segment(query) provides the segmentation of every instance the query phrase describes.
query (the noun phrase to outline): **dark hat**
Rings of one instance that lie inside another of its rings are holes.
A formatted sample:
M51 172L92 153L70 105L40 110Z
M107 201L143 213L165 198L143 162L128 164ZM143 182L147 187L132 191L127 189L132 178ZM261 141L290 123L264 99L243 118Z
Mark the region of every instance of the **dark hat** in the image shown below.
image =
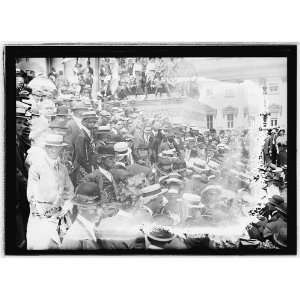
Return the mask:
M186 162L183 160L177 160L173 162L173 166L174 170L176 170L178 172L185 170L187 166L186 167Z
M276 206L276 210L285 216L287 216L287 204L285 203L281 204L283 205Z
M95 148L97 156L100 156L102 158L110 157L114 157L115 154L114 149L112 146L105 145L101 145Z
M287 228L286 226L282 226L284 227L280 228L279 232L273 234L273 239L276 245L280 246L278 247L282 247L286 248L287 246Z
M164 157L158 157L158 165L161 166L168 166L172 165L172 161L168 158Z
M56 115L61 116L67 116L69 115L68 108L66 105L62 105L57 108L57 111Z
M279 206L280 206L284 203L284 199L281 196L277 195L273 195L272 198L269 199L269 203L276 207Z
M100 203L100 192L99 188L97 184L93 182L85 182L78 185L80 186L77 187L73 201L74 204L83 207L87 207L92 205L96 205Z
M148 150L148 146L144 143L139 143L136 147L136 149L141 149Z

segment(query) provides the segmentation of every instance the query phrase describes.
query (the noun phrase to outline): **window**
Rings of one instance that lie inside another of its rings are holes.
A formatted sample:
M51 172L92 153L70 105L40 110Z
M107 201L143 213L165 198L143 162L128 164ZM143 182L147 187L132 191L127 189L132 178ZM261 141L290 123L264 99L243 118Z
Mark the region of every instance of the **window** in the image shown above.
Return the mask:
M278 125L278 120L276 119L271 119L271 127L274 127Z
M213 128L213 115L208 115L206 116L207 122L207 128L209 129Z
M233 118L234 120L233 114L227 114L227 128L233 128Z

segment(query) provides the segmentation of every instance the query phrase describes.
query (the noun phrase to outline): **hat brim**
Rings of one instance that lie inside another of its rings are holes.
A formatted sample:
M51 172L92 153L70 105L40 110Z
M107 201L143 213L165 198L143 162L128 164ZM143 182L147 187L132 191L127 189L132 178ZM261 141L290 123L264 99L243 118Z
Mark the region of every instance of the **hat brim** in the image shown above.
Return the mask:
M23 116L17 115L16 118L22 119L26 119L27 121L28 117L27 116Z
M167 193L168 189L163 188L162 190L161 188L161 192L158 192L160 193L154 195L148 196L145 197L141 196L141 200L145 203L151 202L150 201L155 199L162 195Z
M66 143L56 144L45 142L45 144L44 142L45 146L60 147L64 147L69 145Z

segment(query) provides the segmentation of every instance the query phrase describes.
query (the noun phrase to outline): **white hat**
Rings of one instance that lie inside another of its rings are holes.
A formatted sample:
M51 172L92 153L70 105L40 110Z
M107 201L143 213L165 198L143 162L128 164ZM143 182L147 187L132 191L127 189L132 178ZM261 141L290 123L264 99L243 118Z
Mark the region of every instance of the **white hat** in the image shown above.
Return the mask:
M129 148L127 143L125 142L119 142L114 145L114 152L115 150L116 154L121 155L127 155L129 151Z
M81 116L82 121L83 120L90 119L94 119L98 120L98 117L95 112L89 111L85 112L83 112Z
M173 157L176 153L176 149L168 149L170 150L165 150L160 153L159 156L160 157Z
M62 135L54 134L48 134L45 138L45 145L52 146L63 147L69 145L66 143L64 143Z
M166 193L167 191L168 190L163 188L159 185L161 184L153 184L142 189L141 192L141 199L145 205L147 203L161 195Z
M16 110L16 117L19 118L27 119L26 115L25 115L26 113L26 109L22 107L17 107Z
M185 203L186 203L187 207L192 208L201 208L205 206L201 203L201 197L198 195L190 193L184 193L182 196L181 201Z

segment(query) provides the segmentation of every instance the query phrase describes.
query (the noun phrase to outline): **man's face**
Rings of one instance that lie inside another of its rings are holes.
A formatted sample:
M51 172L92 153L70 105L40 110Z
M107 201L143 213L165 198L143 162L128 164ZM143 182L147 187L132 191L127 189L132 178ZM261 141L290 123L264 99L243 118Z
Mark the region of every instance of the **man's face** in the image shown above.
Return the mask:
M109 119L107 117L103 116L101 118L101 122L103 126L107 125L109 123Z
M16 87L17 89L21 89L24 85L24 78L22 77L18 77L20 76L16 77Z
M62 150L62 147L54 146L46 146L45 149L47 154L51 159L56 160L59 156Z
M34 94L32 94L32 96L33 100L37 103L41 102L43 100L43 96Z
M148 157L148 153L147 149L138 149L137 152L138 152L138 156L142 159L144 159Z
M90 130L94 128L96 124L96 120L94 119L88 119L83 121L83 125Z
M16 132L18 136L21 136L23 131L26 126L25 125L26 120L21 118L16 118Z
M103 213L103 209L98 205L91 205L91 206L84 208L80 208L80 212L79 213L84 215L84 217L92 223L97 223L102 215Z
M115 163L114 157L112 156L110 157L105 158L103 162L105 166L109 169L113 168L113 167Z
M42 107L40 111L40 112L42 115L47 116L54 115L54 106L48 105L46 105Z

